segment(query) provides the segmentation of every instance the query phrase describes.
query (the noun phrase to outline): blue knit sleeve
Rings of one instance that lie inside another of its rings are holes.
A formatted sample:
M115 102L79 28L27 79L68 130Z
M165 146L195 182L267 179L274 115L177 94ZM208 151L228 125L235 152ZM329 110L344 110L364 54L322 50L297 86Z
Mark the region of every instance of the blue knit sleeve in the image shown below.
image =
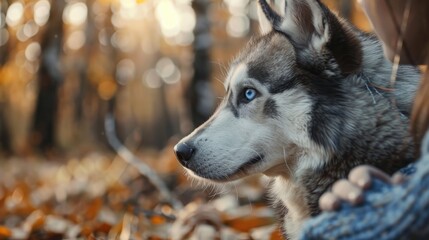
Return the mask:
M306 240L313 239L348 239L352 240L363 239L377 239L381 240L400 239L429 239L429 134L426 134L425 140L422 146L422 156L415 165L401 170L407 174L412 174L409 180L402 184L393 186L380 181L376 180L372 186L365 194L365 199L363 204L358 206L351 206L344 203L340 210L336 212L325 212L318 216L307 221L301 233L300 239Z

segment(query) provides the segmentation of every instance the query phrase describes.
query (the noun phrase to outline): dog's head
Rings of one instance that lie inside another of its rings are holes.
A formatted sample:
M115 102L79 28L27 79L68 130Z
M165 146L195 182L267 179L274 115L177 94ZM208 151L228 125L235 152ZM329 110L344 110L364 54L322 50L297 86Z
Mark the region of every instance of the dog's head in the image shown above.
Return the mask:
M359 42L353 32L322 4L316 0L284 0L278 14L265 0L260 0L262 36L252 41L248 45L232 64L225 82L226 96L212 117L175 146L176 155L183 166L194 176L217 181L227 181L255 173L275 174L281 171L291 174L297 168L318 163L296 161L296 154L304 154L308 150L325 154L335 151L337 132L331 128L317 128L323 125L342 124L329 119L329 114L341 114L342 109L330 106L340 101L345 94L340 86L341 79L359 69L362 55Z

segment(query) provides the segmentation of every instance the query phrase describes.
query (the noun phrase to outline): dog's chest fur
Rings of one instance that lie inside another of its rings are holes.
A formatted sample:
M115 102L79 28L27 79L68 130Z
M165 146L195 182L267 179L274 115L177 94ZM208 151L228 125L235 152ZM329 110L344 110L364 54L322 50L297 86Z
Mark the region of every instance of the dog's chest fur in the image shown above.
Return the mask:
M285 5L279 9L280 15L270 7L266 0L258 0L268 22L262 26L264 35L249 43L233 63L225 82L227 95L216 112L208 121L182 140L175 148L180 161L194 176L215 181L229 181L252 174L263 173L272 178L271 194L274 206L278 211L282 228L287 239L296 239L304 220L319 213L318 198L337 180L345 177L353 167L363 164L369 164L391 173L407 165L413 157L414 147L408 132L408 119L419 78L419 72L415 67L399 66L393 86L390 81L392 64L384 58L382 47L374 36L357 30L336 16L318 0L281 0ZM251 99L246 98L248 89L253 94Z
M349 172L353 167L363 164L369 164L377 167L391 174L412 161L414 157L414 148L408 133L408 119L388 97L383 95L373 96L364 91L351 91L345 104L349 101L350 112L345 114L344 124L352 126L348 131L346 126L338 140L337 146L334 151L328 153L320 154L320 150L301 150L296 154L292 155L295 159L288 162L295 162L292 176L286 174L273 177L271 189L273 204L279 214L283 234L290 239L296 239L305 220L309 217L319 214L318 199L336 180L346 177ZM320 166L315 168L308 164L299 164L306 162L324 162Z

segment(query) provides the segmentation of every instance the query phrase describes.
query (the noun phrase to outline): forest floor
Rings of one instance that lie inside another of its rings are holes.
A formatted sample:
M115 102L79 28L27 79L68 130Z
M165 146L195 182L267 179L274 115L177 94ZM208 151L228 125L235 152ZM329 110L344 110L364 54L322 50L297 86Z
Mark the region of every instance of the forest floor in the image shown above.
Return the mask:
M268 180L263 177L252 177L217 188L190 180L179 165L172 152L172 146L168 146L162 152L148 151L140 153L139 157L162 177L174 196L184 205L175 210L166 199L161 199L159 192L153 185L132 166L113 154L102 151L89 152L79 157L61 157L55 160L40 157L26 158L13 157L0 161L0 239L176 239L281 239L275 223L274 213L269 207L265 190Z

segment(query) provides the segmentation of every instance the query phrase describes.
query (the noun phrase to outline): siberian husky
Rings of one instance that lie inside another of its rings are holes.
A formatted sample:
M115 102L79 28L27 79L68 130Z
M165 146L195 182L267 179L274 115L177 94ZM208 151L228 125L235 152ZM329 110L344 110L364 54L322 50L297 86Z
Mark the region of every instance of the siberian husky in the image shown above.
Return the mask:
M418 85L420 74L417 68L409 66L400 66L395 77L395 81L391 81L392 64L384 58L382 46L374 35L362 32L334 14L318 0L284 0L277 11L264 0L259 0L261 29L262 35L252 40L231 64L225 83L226 97L211 118L178 143L174 149L178 159L194 178L221 182L230 181L253 174L262 173L272 179L271 189L274 205L279 211L281 226L284 236L292 240L296 238L304 220L319 213L318 199L335 181L346 176L353 167L362 164L370 164L392 173L412 161L415 147L408 133L409 116L413 99Z

